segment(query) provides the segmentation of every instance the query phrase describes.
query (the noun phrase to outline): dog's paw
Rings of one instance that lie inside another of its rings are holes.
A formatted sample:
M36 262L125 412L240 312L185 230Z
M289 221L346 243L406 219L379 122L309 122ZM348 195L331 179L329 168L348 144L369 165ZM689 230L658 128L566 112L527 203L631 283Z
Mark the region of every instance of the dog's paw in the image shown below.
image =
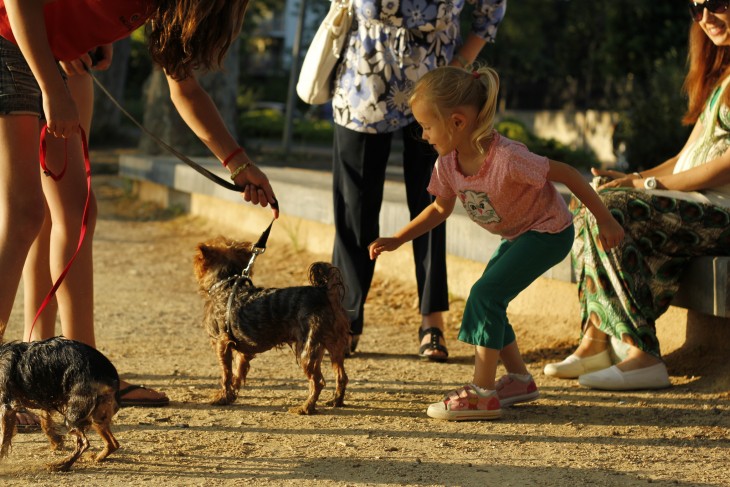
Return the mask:
M236 394L227 394L224 392L219 392L215 394L210 403L211 405L222 406L228 405L232 403L236 400Z
M289 412L294 414L301 415L312 415L317 414L317 412L314 406L309 407L303 406L299 406L301 407L294 407L289 409Z

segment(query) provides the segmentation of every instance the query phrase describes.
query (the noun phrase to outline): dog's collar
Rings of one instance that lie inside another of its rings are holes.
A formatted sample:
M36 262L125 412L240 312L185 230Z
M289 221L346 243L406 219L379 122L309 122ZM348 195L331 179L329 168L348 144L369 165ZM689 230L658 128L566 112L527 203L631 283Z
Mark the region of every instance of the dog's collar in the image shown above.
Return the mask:
M222 280L215 283L208 289L208 293L209 295L213 293L217 290L225 285L235 279L238 279L242 277L241 275L234 275Z

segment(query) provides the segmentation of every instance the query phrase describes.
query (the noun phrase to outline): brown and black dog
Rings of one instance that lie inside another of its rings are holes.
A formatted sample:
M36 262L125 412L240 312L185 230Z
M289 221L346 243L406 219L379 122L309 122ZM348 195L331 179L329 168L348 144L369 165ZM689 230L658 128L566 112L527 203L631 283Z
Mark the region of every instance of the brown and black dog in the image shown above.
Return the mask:
M335 374L336 386L334 397L328 404L336 407L343 406L345 390L348 380L344 366L344 360L349 341L349 321L342 304L345 289L339 270L328 263L320 262L311 265L309 271L310 286L279 288L257 288L241 273L251 260L253 244L219 238L198 245L194 260L194 269L205 304L203 323L217 352L222 371L221 389L215 396L213 404L223 405L234 402L250 368L250 361L258 354L288 343L292 347L309 381L309 396L301 406L289 411L300 414L312 414L325 383L320 365L327 350ZM238 358L235 375L233 371L234 353Z
M42 410L41 425L54 450L62 446L63 438L58 432L52 418L52 413L57 412L64 416L69 435L75 437L75 445L72 454L60 462L48 464L48 468L53 471L67 471L90 446L86 434L89 427L93 427L104 441L105 447L96 457L96 461L101 461L120 447L110 428L112 419L118 410L119 377L115 367L101 352L83 343L59 337L46 340L33 342L11 342L0 345L0 459L8 455L16 428L16 412L23 407Z

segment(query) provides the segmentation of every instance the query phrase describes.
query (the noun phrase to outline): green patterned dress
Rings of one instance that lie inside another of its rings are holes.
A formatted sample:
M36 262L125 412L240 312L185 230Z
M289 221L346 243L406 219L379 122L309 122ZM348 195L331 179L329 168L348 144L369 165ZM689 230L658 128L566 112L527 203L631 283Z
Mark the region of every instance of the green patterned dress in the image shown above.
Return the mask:
M598 233L595 218L574 197L571 207L574 217L576 235L572 250L573 267L578 285L582 324L589 320L605 333L618 340L627 334L641 350L660 357L660 349L655 330L655 320L666 311L678 289L681 274L692 257L707 255L730 255L730 204L724 204L723 193L729 194L724 187L712 192L649 191L621 188L603 190L598 194L625 231L625 238L621 245L607 253L597 247ZM727 107L718 103L724 84L709 97L701 119L705 130L695 143L684 152L676 164L675 173L708 161L724 153L730 146L730 114Z

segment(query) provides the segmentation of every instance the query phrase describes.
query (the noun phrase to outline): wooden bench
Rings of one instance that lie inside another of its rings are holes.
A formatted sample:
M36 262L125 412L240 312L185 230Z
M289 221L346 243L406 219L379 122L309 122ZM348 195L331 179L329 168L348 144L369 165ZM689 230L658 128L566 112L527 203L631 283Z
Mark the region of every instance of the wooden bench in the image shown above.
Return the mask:
M730 282L728 281L730 264L730 257L716 257L709 256L696 258L691 261L682 278L679 291L672 303L672 305L714 316L725 318L730 318Z

